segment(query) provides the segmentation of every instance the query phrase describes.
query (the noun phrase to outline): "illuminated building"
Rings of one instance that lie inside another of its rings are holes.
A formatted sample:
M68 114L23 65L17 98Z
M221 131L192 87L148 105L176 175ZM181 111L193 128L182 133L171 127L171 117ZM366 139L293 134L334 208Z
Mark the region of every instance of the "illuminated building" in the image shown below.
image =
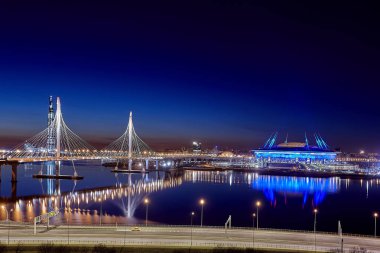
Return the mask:
M51 95L49 98L49 102L48 119L48 129L47 148L49 152L50 152L54 151L55 147L55 141L54 130L52 124L52 123L54 120L54 114L53 103L53 99Z
M285 143L276 144L276 140L279 133L273 133L262 148L253 151L259 164L264 165L271 163L308 164L329 164L335 162L337 152L331 150L324 140L318 134L314 134L316 145L310 145L307 137L305 133L305 142L288 142L286 137Z
M192 144L192 149L193 153L195 153L200 154L202 150L202 149L201 145L203 145L199 142L194 141Z

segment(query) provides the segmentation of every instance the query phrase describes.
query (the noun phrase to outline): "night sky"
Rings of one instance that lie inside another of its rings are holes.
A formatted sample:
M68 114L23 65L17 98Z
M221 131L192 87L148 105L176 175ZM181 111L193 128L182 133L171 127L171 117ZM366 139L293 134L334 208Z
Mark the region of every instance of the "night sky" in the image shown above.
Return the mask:
M302 142L305 131L311 135L318 131L332 147L341 147L343 151L363 150L380 152L379 86L380 82L380 9L359 1L349 6L347 1L137 1L101 1L28 1L2 0L0 7L0 147L11 147L47 127L48 95L61 96L64 116L67 125L80 136L98 147L102 147L123 133L128 123L128 113L132 109L137 134L154 149L177 148L190 145L193 140L201 141L207 147L219 146L226 148L252 149L261 146L273 131L278 131L282 141L289 132L289 140Z

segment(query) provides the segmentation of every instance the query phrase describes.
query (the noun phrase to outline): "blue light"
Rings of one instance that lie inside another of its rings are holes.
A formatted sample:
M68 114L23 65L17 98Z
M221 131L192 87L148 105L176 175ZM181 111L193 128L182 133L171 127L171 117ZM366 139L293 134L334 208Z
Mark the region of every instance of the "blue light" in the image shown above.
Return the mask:
M314 135L317 146L309 145L309 141L305 132L305 142L288 142L286 137L285 143L281 143L275 146L276 139L278 135L276 131L276 133L272 134L265 144L263 148L254 151L255 157L261 162L265 162L296 163L300 162L313 163L315 162L319 164L322 163L327 163L334 162L338 153L330 149L326 142L322 138L319 134L315 133Z
M266 198L273 204L275 203L276 199L276 193L281 193L285 195L291 194L294 195L302 195L302 202L303 206L305 205L309 196L311 196L315 205L320 204L325 198L328 193L334 193L339 191L340 183L336 178L314 178L294 177L272 176L258 176L252 183L252 188L259 190L262 190Z
M295 159L302 160L335 160L337 154L334 152L318 152L296 151L262 151L256 150L255 153L256 158L258 159L262 158L263 159L269 159L267 158L276 159L280 159L297 160Z

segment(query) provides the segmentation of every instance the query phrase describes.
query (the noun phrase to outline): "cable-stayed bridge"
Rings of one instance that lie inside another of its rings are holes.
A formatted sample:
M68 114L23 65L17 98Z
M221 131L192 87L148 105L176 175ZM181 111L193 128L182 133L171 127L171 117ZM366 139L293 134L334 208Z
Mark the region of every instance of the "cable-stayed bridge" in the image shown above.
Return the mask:
M73 132L66 124L63 118L61 108L60 98L58 96L57 101L57 109L54 118L47 128L19 145L6 155L6 159L9 161L25 162L48 161L73 160L92 158L96 153L96 149L89 144Z
M153 150L137 136L133 125L132 116L130 112L129 123L125 132L117 139L102 150L98 151L91 145L77 135L68 127L63 118L61 108L60 98L57 98L57 109L53 119L49 123L47 128L19 145L4 155L7 161L27 162L50 161L72 160L108 158L112 159L117 158L123 158L150 157L154 156Z
M98 150L81 138L70 129L65 122L62 114L60 98L58 96L57 101L57 107L56 112L49 123L47 128L17 146L12 150L6 153L4 158L8 161L16 161L21 163L32 162L55 161L94 159L133 159L137 158L141 159L148 158L183 157L206 156L201 154L166 154L154 152L136 133L133 123L132 116L132 112L130 112L128 125L124 133L118 138L102 150Z
M84 140L72 131L65 122L62 113L61 102L58 96L56 106L56 112L54 113L52 102L52 96L50 100L47 128L17 146L12 150L6 153L0 161L0 176L1 174L1 165L12 165L12 181L17 181L17 166L21 163L46 162L56 162L56 170L55 175L48 175L58 177L60 174L58 162L65 161L71 161L74 171L74 176L77 176L74 161L81 160L97 159L100 160L113 161L115 165L115 171L132 172L132 164L133 160L141 160L145 161L145 166L141 166L141 171L147 171L149 166L149 161L155 161L156 169L158 169L158 161L166 158L177 159L189 159L197 157L212 157L212 155L194 154L166 154L154 152L136 133L133 123L132 112L130 112L128 125L124 133L118 138L102 150L98 150ZM118 170L121 164L122 169Z

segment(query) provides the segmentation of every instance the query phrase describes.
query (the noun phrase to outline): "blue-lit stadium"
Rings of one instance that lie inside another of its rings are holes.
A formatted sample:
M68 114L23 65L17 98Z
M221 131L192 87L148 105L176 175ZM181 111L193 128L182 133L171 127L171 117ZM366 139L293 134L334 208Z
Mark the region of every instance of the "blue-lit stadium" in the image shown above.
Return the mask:
M308 139L305 133L305 142L288 142L286 137L285 143L276 144L278 133L276 132L270 136L262 148L253 151L258 162L262 164L275 163L286 163L295 164L299 163L308 164L330 164L335 162L336 157L337 153L332 150L322 138L319 134L314 134L315 141L315 145L310 145Z

